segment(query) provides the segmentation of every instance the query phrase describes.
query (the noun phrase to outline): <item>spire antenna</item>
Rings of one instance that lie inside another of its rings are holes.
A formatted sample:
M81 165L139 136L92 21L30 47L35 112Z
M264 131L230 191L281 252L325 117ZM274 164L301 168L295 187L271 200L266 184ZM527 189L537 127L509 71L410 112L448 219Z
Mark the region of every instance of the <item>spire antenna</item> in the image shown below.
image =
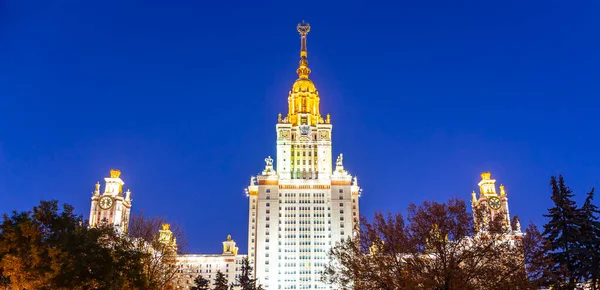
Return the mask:
M300 56L301 58L299 67L297 71L299 78L304 79L308 79L308 75L309 75L311 71L308 67L307 54L307 50L306 43L307 35L310 31L310 25L303 20L302 19L302 23L297 24L297 30L301 36L301 47Z

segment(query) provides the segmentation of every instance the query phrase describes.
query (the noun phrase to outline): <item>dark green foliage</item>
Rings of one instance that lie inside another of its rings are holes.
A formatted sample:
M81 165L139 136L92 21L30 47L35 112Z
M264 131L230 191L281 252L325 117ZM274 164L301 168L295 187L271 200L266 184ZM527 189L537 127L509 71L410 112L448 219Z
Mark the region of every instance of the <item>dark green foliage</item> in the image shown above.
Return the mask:
M566 186L563 178L560 174L557 178L552 175L550 184L552 189L552 194L551 198L554 203L554 207L550 208L544 216L551 219L544 227L544 236L551 246L550 255L554 263L551 268L554 280L552 285L558 289L575 289L576 285L581 282L583 277L578 269L581 265L579 258L580 253L579 249L579 240L581 236L580 227L581 222L576 203L572 200L573 196L571 189Z
M201 275L198 275L194 280L195 286L193 286L189 289L192 290L210 290L210 281L206 279Z
M32 211L22 212L13 212L10 216L5 214L0 225L0 270L0 286L7 286L12 289L147 289L148 284L141 274L143 270L142 259L145 254L139 251L130 240L121 236L111 228L88 228L81 217L73 214L73 207L64 204L61 212L57 201L42 201L39 206L34 207Z
M241 271L242 272L238 278L237 277L237 282L239 286L240 286L242 290L263 290L262 285L255 285L257 284L256 279L250 278L254 275L252 273L253 269L251 265L250 267L249 260L245 257L242 262Z
M216 290L229 290L228 283L226 276L220 271L218 271L215 278L214 287L213 289Z
M580 229L580 235L579 240L580 244L578 256L579 256L580 265L578 275L583 277L589 282L592 289L598 289L598 287L600 276L600 222L598 221L600 212L597 206L593 204L594 190L592 189L587 195L586 199L583 205L578 211L578 217Z

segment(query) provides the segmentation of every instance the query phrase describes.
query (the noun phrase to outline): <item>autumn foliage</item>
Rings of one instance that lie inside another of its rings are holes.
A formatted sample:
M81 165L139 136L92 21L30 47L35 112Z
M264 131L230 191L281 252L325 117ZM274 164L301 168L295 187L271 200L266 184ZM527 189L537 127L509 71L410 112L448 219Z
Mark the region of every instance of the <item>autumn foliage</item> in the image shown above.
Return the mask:
M503 222L504 218L497 218L490 222L485 230L478 230L473 221L473 214L468 212L466 205L462 200L452 199L445 203L425 202L420 205L409 205L407 218L400 214L375 214L372 221L362 219L360 233L353 239L339 244L330 251L331 261L323 276L325 282L333 284L335 289L390 289L530 289L531 285L526 275L525 244L528 244Z

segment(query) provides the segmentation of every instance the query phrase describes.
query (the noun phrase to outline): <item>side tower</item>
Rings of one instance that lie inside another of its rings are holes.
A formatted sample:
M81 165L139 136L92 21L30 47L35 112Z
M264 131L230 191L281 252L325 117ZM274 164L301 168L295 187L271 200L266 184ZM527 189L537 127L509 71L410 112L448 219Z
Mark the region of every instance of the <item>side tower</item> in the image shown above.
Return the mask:
M249 200L248 258L255 271L255 277L267 290L290 289L331 289L331 286L320 282L321 273L328 262L328 250L337 243L351 237L354 229L358 229L360 189L355 178L344 169L342 154L338 157L333 171L331 134L332 126L329 113L324 119L320 112L320 95L313 82L309 78L311 71L308 67L307 52L307 36L311 27L303 22L297 26L301 42L299 67L296 71L298 76L288 94L288 114L284 117L280 113L275 127L277 148L276 165L271 157L266 158L264 170L256 177L251 177L250 184L246 190Z
M235 241L228 235L226 240L222 242L222 250L221 254L178 254L176 258L178 265L178 273L176 278L175 276L176 289L188 289L195 285L194 279L200 275L209 280L211 285L214 284L217 272L223 273L227 279L229 285L237 283L236 278L242 274L241 264L247 256L238 254L238 248ZM238 289L239 287L233 288Z
M509 230L514 230L515 234L521 234L520 224L517 218L515 225L511 225L507 194L504 185L499 185L500 192L497 193L495 184L496 180L491 178L491 172L483 172L481 175L481 180L478 184L480 189L479 198L474 190L472 193L472 200L471 202L476 226L478 230L485 230L489 222L494 220L499 217L502 217L504 226ZM478 212L482 215L479 216L474 213Z
M114 226L119 231L123 233L127 232L129 221L131 206L131 193L129 190L123 194L122 188L124 184L123 180L120 177L121 171L114 169L110 171L110 177L105 177L105 182L104 193L100 194L100 183L97 183L92 196L89 223L90 227L95 227L103 223Z
M161 226L161 230L159 230L158 242L159 241L163 246L164 244L163 250L169 250L165 252L172 253L177 253L178 246L177 245L177 240L173 233L170 229L170 224L164 222Z

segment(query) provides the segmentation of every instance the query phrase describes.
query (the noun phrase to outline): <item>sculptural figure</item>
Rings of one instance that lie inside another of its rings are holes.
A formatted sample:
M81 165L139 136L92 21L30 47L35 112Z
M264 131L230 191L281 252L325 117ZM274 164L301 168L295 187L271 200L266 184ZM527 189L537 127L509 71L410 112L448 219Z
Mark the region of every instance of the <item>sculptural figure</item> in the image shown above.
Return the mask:
M265 162L267 167L272 167L273 165L273 160L269 155L266 159L265 157Z
M336 162L336 166L341 166L339 167L343 166L343 154L340 154L337 159Z

